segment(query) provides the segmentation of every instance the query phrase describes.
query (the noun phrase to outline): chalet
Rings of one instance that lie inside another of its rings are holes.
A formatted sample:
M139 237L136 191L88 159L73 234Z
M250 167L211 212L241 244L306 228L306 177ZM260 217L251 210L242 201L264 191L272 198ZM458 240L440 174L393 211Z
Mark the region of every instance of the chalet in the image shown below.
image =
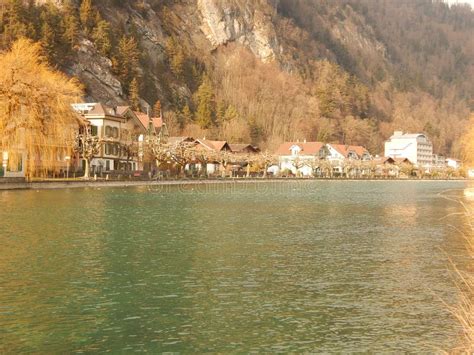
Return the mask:
M229 144L232 153L237 154L256 154L260 152L260 149L250 144Z
M204 139L200 139L196 140L198 147L200 147L203 149L216 152L220 152L225 151L232 152L232 150L229 144L225 141L216 141Z
M231 153L232 151L230 145L225 141L219 141L209 140L205 139L196 139L196 149L198 150L203 149L207 154L207 155L212 157L213 153L214 153L217 159L218 153L227 152ZM226 169L226 167L221 167L220 161L214 160L214 161L208 161L206 170L208 175L216 174L219 170ZM200 163L195 166L199 169L201 169Z
M368 161L372 159L371 155L365 147L359 146L348 145L336 144L326 144L329 154L325 158L329 160L337 160L342 161L346 159Z
M330 162L333 167L333 172L340 175L344 174L348 175L348 171L344 171L344 164L346 160L355 161L359 161L363 162L372 160L372 156L367 149L361 146L346 145L340 144L326 144L327 154L323 157ZM358 171L353 171L353 173L357 174L361 173Z
M291 171L291 174L307 176L313 175L314 170L317 161L325 157L328 153L325 143L320 142L286 142L280 145L280 146L275 153L279 159L280 171Z
M161 117L151 117L147 114L135 111L133 112L140 122L146 131L150 134L154 135L159 134L163 126L163 121Z

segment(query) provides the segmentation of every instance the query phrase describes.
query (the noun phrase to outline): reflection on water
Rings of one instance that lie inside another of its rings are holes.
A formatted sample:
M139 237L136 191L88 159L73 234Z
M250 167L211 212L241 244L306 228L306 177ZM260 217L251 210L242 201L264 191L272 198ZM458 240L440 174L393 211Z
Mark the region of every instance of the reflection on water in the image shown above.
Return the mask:
M340 352L354 350L378 352L449 349L456 344L459 331L456 321L446 310L441 300L456 304L458 295L447 270L447 254L461 267L469 262L464 247L464 240L449 226L462 223L461 204L441 198L438 194L448 188L457 199L463 196L463 184L436 182L320 182L180 187L7 192L0 193L0 352L169 351L173 352L298 351Z

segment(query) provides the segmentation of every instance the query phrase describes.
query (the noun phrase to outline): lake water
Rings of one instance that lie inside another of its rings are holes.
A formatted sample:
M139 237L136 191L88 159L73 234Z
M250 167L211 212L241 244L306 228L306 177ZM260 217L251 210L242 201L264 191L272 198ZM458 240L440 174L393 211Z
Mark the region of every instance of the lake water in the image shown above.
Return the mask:
M54 353L83 352L199 352L300 351L341 352L354 350L380 352L449 350L458 344L459 325L442 302L456 305L458 297L447 257L464 269L469 262L464 239L452 228L465 222L460 203L442 198L441 193L460 200L467 184L460 182L384 182L307 181L171 187L156 187L0 192L0 352L31 352Z

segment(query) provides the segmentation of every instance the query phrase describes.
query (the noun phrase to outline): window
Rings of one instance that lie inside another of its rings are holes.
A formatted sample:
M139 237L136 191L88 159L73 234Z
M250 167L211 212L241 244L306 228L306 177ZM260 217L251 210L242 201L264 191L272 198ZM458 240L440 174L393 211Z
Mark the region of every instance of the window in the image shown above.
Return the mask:
M93 125L91 127L91 135L94 136L98 136L98 127Z
M106 126L105 129L105 136L107 137L111 137L112 131L112 127L108 126Z
M107 143L105 146L105 155L118 155L119 151L119 149L118 145L110 143Z
M117 127L114 127L113 130L113 136L114 138L118 138L119 136L119 131Z

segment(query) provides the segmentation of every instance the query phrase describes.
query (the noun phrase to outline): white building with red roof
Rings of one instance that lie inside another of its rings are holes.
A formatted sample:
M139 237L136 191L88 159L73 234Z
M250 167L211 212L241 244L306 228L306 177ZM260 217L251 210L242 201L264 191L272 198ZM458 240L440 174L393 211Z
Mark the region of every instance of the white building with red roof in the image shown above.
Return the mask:
M373 158L367 149L361 146L334 144L327 144L320 142L305 142L286 142L281 145L276 152L279 157L281 171L290 170L293 174L307 176L314 175L320 167L322 161L328 161L332 166L333 173L343 174L343 170L344 162L348 160L354 160L367 161Z
M300 142L286 142L280 145L280 146L275 153L279 158L279 165L280 171L290 171L296 175L310 176L313 175L315 162L322 158L327 154L327 150L325 144L321 142L305 142L307 141Z

